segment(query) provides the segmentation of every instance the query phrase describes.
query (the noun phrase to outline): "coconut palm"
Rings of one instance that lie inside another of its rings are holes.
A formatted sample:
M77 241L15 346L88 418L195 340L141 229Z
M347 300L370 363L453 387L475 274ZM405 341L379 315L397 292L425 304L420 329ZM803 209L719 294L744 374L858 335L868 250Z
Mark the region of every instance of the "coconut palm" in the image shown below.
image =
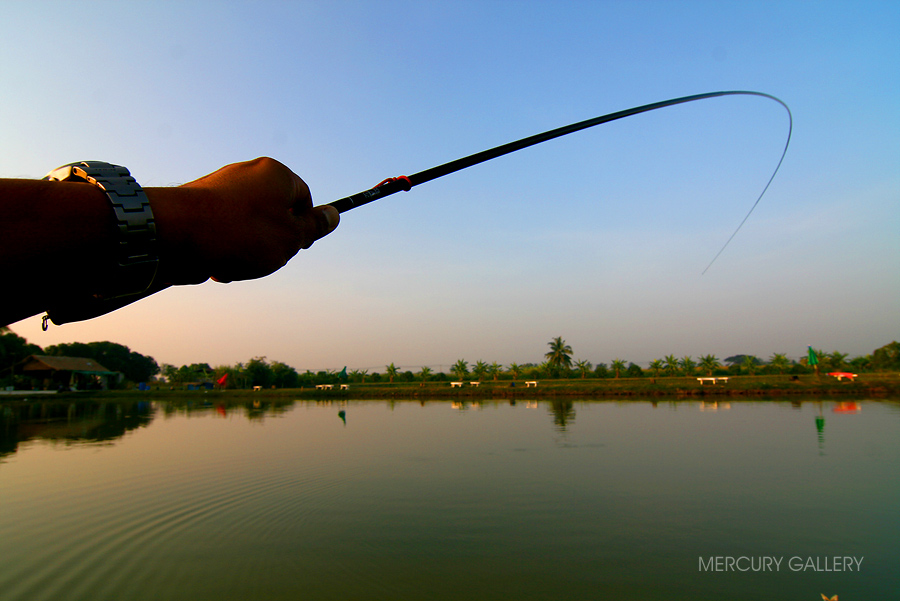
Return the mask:
M577 370L581 372L581 377L583 380L586 376L586 373L592 369L592 366L591 362L584 360L575 361L575 366Z
M712 376L713 371L719 368L720 364L718 359L715 355L710 354L700 357L700 367L704 370L708 372L708 376Z
M522 367L515 363L511 363L508 368L508 372L511 374L514 381L521 375L522 371Z
M670 355L665 356L663 360L665 364L665 370L667 374L671 376L676 374L679 368L679 360L672 354L668 354Z
M423 383L428 380L432 373L431 368L427 366L423 366L420 371L419 375Z
M787 358L786 353L774 353L769 361L769 366L774 369L778 371L779 374L783 374L790 366L790 360Z
M683 371L686 376L692 376L696 368L696 362L689 356L685 356L680 360L680 364Z
M626 369L626 364L625 360L622 360L617 358L611 362L611 368L615 374L615 378L618 379L620 375L620 371Z
M548 343L550 350L545 355L550 371L558 374L560 370L564 368L567 370L571 368L572 362L571 356L573 352L571 346L567 345L561 337L556 337Z
M760 362L758 358L752 355L746 355L742 363L742 367L747 370L749 375L753 375Z
M496 362L492 362L492 364L488 368L487 372L492 378L495 382L497 380L502 370L502 366Z
M837 351L833 351L832 353L828 354L828 358L830 359L831 367L835 369L841 369L846 368L847 365L846 360L849 354L845 353L841 353Z
M473 375L478 382L482 381L484 377L488 370L488 366L483 360L478 360L472 370Z
M460 359L452 366L451 370L456 376L458 380L463 380L469 373L467 360Z
M388 375L390 383L393 383L394 379L398 374L398 369L393 362L390 365L386 366L386 375Z
M664 364L661 359L655 359L649 363L649 368L654 371L655 377L659 377L660 372L663 368Z

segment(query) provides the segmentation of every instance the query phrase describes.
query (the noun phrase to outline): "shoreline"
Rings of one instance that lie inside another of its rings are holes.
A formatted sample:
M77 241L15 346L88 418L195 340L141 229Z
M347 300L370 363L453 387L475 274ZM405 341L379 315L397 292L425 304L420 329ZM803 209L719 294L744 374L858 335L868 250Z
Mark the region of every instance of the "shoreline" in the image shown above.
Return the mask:
M451 387L449 381L439 382L351 383L342 391L338 382L330 390L312 387L285 389L212 389L186 390L179 387L160 385L145 391L135 389L54 393L50 391L6 391L0 398L0 402L35 398L60 400L92 397L135 400L140 398L162 400L166 397L200 397L225 400L276 398L327 400L429 399L440 400L529 399L575 398L596 399L657 398L663 397L692 399L711 398L743 398L760 400L771 398L825 396L843 398L880 398L900 396L900 374L865 374L853 381L838 381L832 377L808 375L792 380L787 376L731 376L726 383L702 384L693 377L546 380L538 381L537 386L526 387L524 383L507 380L487 381L474 385L467 382L461 387Z

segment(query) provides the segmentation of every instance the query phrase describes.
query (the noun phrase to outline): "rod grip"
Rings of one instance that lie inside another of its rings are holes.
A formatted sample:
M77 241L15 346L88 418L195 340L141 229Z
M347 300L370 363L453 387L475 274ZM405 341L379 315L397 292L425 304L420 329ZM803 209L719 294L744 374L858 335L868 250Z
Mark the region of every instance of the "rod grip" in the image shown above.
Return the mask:
M368 190L346 197L336 200L328 204L336 208L340 214L357 207L374 201L386 196L402 191L408 191L413 185L408 177L403 176L396 178L391 178Z

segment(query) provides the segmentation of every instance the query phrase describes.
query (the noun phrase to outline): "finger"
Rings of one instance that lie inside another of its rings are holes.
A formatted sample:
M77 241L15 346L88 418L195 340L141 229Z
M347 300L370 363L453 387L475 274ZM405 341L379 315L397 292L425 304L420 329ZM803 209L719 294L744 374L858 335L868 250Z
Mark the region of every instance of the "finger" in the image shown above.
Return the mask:
M301 218L301 223L304 227L304 233L303 238L305 242L300 248L307 249L317 240L332 232L338 226L340 219L339 213L334 207L327 205L322 205L309 210L307 214L308 218L304 219Z

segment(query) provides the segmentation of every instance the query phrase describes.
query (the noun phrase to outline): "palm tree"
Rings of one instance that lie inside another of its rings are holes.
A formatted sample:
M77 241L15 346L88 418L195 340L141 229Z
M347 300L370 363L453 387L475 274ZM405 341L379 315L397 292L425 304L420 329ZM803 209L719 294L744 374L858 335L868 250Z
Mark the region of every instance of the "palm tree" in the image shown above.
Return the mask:
M570 369L572 362L572 348L560 337L556 337L548 343L550 350L545 355L550 371L557 373L563 368Z
M432 372L431 368L427 366L423 366L420 371L419 374L423 383L429 378Z
M708 376L711 377L714 370L720 367L720 364L718 359L715 355L709 354L704 356L700 357L700 367L708 372Z
M451 370L456 376L458 380L464 380L469 372L468 368L468 364L464 359L460 359L452 366Z
M388 374L390 383L393 383L394 379L398 374L398 369L393 362L389 365L385 367L387 376Z
M492 378L495 382L497 380L502 370L502 366L496 362L492 362L488 369L488 373Z
M747 371L749 375L753 375L756 369L760 362L755 356L751 355L745 355L742 365Z
M665 369L667 375L674 375L678 370L679 366L679 362L677 358L672 353L664 357Z
M680 360L680 363L685 375L688 376L692 376L696 368L696 364L690 356L686 356Z
M655 377L659 377L659 373L663 368L663 361L660 359L655 359L649 363L649 368L653 370Z
M521 375L522 371L522 367L515 363L511 363L508 368L509 373L511 374L514 381Z
M620 371L626 369L626 362L623 360L617 358L611 362L611 368L615 373L615 378L618 379L620 375Z
M473 375L479 383L484 377L488 370L488 366L483 360L478 360L472 370Z
M585 380L586 373L592 369L592 364L588 361L584 360L575 361L575 368L581 372L581 378Z
M849 354L845 353L841 353L837 351L834 351L828 355L832 368L837 369L841 369L846 367L846 360Z
M790 365L790 360L787 358L786 353L774 353L770 359L769 362L770 367L777 370L779 374L783 374L787 370Z

